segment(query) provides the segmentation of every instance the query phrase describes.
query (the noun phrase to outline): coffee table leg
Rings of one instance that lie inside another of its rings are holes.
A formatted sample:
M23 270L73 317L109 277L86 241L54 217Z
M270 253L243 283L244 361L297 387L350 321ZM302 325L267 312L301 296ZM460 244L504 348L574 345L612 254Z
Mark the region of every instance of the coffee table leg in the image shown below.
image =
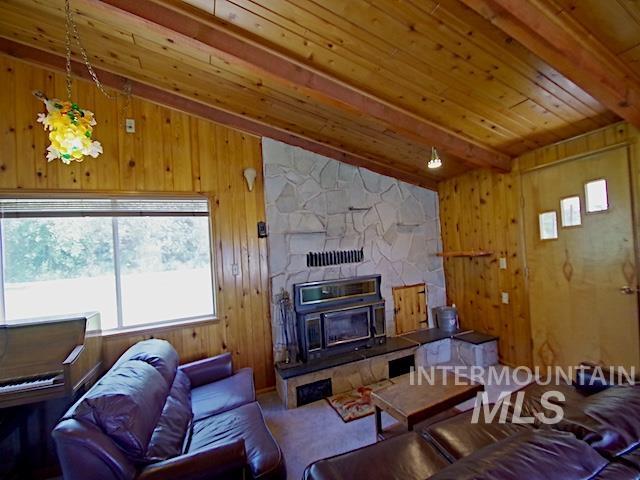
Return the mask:
M377 406L375 406L375 417L376 437L376 441L380 439L382 432L382 430L381 409Z

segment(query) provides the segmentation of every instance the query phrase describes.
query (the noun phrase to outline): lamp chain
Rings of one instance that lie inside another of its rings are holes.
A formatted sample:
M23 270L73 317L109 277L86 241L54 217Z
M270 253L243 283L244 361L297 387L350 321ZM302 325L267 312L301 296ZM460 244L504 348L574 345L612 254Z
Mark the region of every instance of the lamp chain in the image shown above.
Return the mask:
M116 100L118 95L112 95L108 93L96 74L90 61L88 55L81 42L79 31L73 17L70 0L65 0L66 35L65 36L66 60L66 84L68 101L71 101L72 91L72 78L71 61L72 55L71 42L72 44L71 36L74 39L80 51L84 63L99 91L106 97L111 100ZM126 101L123 109L126 109L129 103L131 94L131 84L127 81L124 85L124 94Z

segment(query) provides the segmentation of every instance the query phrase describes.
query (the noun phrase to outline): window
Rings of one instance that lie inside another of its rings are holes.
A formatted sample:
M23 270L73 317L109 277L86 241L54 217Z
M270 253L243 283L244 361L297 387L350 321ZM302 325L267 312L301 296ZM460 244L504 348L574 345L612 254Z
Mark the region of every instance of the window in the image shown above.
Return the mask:
M555 211L550 211L548 212L544 212L539 214L539 218L540 240L558 239L557 220L557 215Z
M561 222L563 227L568 227L577 226L581 225L580 196L572 196L561 200Z
M165 199L112 198L90 199L76 197L64 199L0 199L0 229L2 273L0 314L7 323L18 320L99 310L103 330L214 316L214 296L208 203L206 199Z
M585 196L586 212L591 213L605 211L609 208L607 187L607 183L605 179L600 179L598 180L592 181L585 184Z

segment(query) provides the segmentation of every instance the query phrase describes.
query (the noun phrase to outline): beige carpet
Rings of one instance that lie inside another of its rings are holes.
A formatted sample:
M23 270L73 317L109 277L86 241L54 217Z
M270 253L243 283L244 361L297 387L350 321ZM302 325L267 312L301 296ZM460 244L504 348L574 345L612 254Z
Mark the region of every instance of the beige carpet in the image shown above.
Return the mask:
M345 423L324 399L296 409L285 410L276 393L273 392L259 396L258 400L263 408L266 421L271 431L283 450L287 466L288 480L300 480L305 467L314 461L358 448L373 443L375 439L375 427L373 415ZM516 386L506 387L491 386L486 388L491 401L495 401L501 392L515 390ZM387 429L392 426L399 427L393 418L383 413L383 428ZM473 407L473 400L456 407L463 410Z
M300 480L305 467L314 461L361 447L373 443L375 439L375 424L372 416L362 418L345 423L325 400L318 401L295 409L285 410L276 393L273 392L259 396L259 401L264 410L265 419L271 431L283 450L287 466L288 480ZM383 425L390 425L395 421L390 417L383 418Z

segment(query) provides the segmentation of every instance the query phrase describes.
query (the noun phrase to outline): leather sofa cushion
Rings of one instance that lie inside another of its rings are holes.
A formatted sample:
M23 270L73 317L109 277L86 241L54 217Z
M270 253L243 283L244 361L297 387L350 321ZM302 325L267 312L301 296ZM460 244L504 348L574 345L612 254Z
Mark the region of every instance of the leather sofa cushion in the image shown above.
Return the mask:
M421 480L426 479L450 464L437 451L434 447L414 432L410 432L352 451L316 462L306 468L302 480L342 480L365 479L406 480Z
M191 393L193 414L196 421L214 415L228 411L240 406L256 401L253 379L253 371L249 368L238 370L235 374L215 382L203 385L192 389Z
M597 480L636 480L640 479L640 471L633 468L622 463L612 462L607 466L592 479Z
M520 417L531 417L535 418L537 414L541 414L547 417L551 417L555 416L555 412L551 412L542 406L541 399L546 392L552 391L562 393L565 398L564 402L554 397L549 397L548 401L553 404L562 406L565 411L582 402L587 398L585 394L579 391L572 385L565 383L544 385L533 383L518 391L524 393ZM517 392L514 392L510 398L515 401Z
M155 462L165 460L179 455L183 452L185 441L188 437L187 433L191 425L192 420L190 380L185 373L178 371L158 422L153 432L147 451L146 459L150 462Z
M640 445L634 449L622 455L621 456L621 460L629 464L634 466L640 472Z
M510 423L499 423L497 417L491 422L486 422L483 415L479 416L478 423L472 423L473 411L466 411L446 420L437 423L422 430L422 434L428 439L452 462L461 458L465 457L486 446L504 439L529 428L525 425Z
M640 445L640 417L638 413L640 409L640 386L614 386L589 397L579 404L574 406L566 412L564 418L556 428L574 433L577 437L582 439L605 456L612 458L616 457L636 448Z
M131 360L138 360L143 361L156 368L166 381L168 385L172 385L179 363L179 357L176 351L171 344L167 341L159 339L149 339L137 343L131 347L121 356L116 365Z
M604 469L608 462L588 445L567 432L531 429L519 433L511 437L481 449L435 474L430 480L549 480L550 478L566 480L585 480L593 478Z
M282 452L265 424L261 409L257 403L253 402L223 413L200 420L194 421L188 453L217 447L238 439L243 439L248 462L253 478L278 478L284 467Z
M67 413L64 417L84 421L88 421L96 425L118 445L132 461L143 462L151 436L161 414L169 389L167 384L159 372L145 361L131 360L122 363L112 369L71 409Z

